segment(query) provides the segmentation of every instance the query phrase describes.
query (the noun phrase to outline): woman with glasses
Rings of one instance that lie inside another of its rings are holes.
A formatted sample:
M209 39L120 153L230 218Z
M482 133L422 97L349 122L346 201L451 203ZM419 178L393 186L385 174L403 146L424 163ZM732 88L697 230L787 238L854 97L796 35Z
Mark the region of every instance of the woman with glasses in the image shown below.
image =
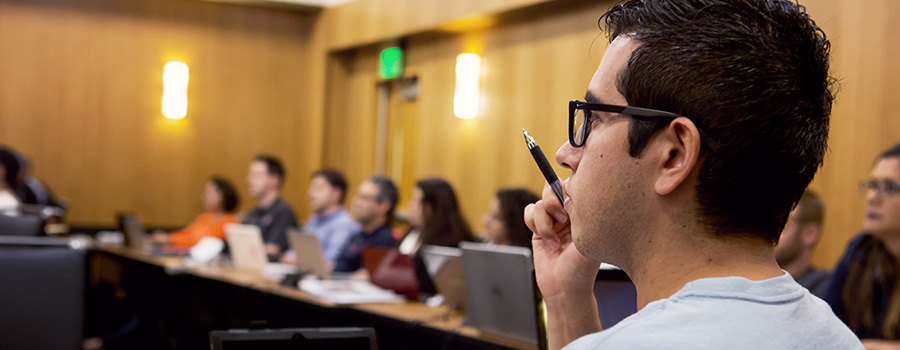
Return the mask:
M861 182L861 189L865 196L866 208L862 232L850 242L834 273L825 298L836 314L863 342L867 349L889 349L900 348L900 316L900 288L898 284L900 269L900 177L900 143L879 155L868 180Z

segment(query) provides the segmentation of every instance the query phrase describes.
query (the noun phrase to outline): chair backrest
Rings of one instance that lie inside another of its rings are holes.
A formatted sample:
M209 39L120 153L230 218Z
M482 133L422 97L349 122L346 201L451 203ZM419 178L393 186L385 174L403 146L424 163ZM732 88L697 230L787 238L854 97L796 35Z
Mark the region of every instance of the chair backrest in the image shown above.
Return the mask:
M218 350L266 349L272 350L293 349L315 350L322 349L374 350L378 348L374 328L301 328L253 330L239 329L223 331L214 331L210 332L211 349Z
M0 309L0 342L4 349L80 349L84 326L85 249L74 249L51 242L46 247L35 244L0 244L0 279L3 283L0 294L3 305ZM48 237L33 237L37 239Z
M599 315L603 328L606 329L613 326L625 318L637 312L636 301L636 290L631 280L621 269L615 268L601 268L598 272L594 286L594 295L597 302Z
M43 231L43 225L44 221L40 216L30 215L20 215L16 216L0 215L0 235L31 236L39 236Z

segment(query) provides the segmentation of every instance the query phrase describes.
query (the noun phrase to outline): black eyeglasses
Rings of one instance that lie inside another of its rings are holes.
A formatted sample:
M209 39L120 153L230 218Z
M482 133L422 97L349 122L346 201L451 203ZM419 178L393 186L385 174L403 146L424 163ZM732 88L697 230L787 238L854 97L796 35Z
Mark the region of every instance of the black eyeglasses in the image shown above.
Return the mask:
M634 117L655 118L664 118L675 119L683 116L673 113L659 110L636 107L584 102L576 100L569 100L569 141L572 146L578 148L583 146L587 138L592 120L590 117L592 111L597 111L624 114ZM715 148L715 143L712 138L705 134L698 126L698 130L707 147L711 149Z
M892 197L897 194L900 190L900 183L892 180L884 180L868 179L860 182L860 194L864 196L870 190L874 191L878 194L888 197Z

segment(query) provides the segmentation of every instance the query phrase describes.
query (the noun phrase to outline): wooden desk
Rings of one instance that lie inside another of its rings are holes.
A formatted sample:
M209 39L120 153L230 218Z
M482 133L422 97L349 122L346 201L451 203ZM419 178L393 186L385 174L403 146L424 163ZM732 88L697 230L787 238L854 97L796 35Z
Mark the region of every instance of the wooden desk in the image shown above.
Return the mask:
M417 302L409 302L402 304L359 304L347 306L337 306L295 288L286 287L257 275L226 268L186 267L179 258L153 256L123 248L106 248L92 251L89 261L90 284L108 283L117 286L126 293L140 318L141 329L139 335L149 348L208 348L207 332L215 329L250 328L264 321L268 328L358 326L376 328L380 349L536 349L537 345L508 338L483 334L476 329L462 325L463 315L444 307L430 307Z

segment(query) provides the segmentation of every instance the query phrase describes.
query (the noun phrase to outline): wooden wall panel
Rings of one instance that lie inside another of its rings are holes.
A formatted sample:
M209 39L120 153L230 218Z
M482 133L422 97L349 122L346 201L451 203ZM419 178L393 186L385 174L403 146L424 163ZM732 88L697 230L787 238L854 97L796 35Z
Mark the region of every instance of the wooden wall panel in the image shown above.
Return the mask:
M900 12L900 3L889 0L868 1L865 6L836 0L804 0L811 15L826 32L832 44L832 72L840 81L840 89L834 106L829 144L830 151L811 188L818 191L826 202L826 218L824 235L816 251L815 263L824 267L834 267L848 242L861 228L865 205L857 186L860 180L867 178L873 165L874 158L884 150L900 141L900 119L898 115L900 104L895 92L900 91L900 70L896 58L900 53L900 23L891 19Z
M328 47L334 50L352 48L386 40L395 39L413 34L432 30L437 27L449 25L462 21L478 20L499 13L547 2L549 0L464 0L442 1L400 0L364 0L350 2L325 11L325 15L328 21L330 33L328 40ZM567 1L556 1L562 5Z
M345 169L353 187L374 171L377 47L371 43L400 38L407 43L408 75L419 77L420 97L414 102L395 102L391 134L403 136L402 159L389 159L389 165L400 160L404 207L415 178L444 176L458 188L465 213L474 228L480 231L480 218L496 188L523 185L538 191L543 180L522 144L519 128L528 128L550 157L565 139L565 101L580 98L606 46L595 21L611 2L516 0L426 2L411 0L361 0L313 15L177 0L86 1L0 0L0 141L31 155L38 175L73 203L70 221L83 224L109 224L114 210L137 210L152 225L182 225L198 213L201 184L211 172L231 177L246 194L244 179L248 160L258 152L272 152L284 158L288 167L287 198L307 216L305 193L309 173L322 165ZM815 257L817 265L830 268L859 228L864 206L855 185L869 173L874 156L900 139L897 92L900 69L894 62L900 50L899 25L889 19L900 11L900 5L890 0L871 0L864 6L837 0L808 0L803 2L833 42L833 72L842 82L834 109L829 154L812 187L821 193L828 205L825 234ZM452 113L455 56L474 45L483 56L482 115L473 121L457 120ZM191 67L188 120L167 124L159 114L160 76L164 61L183 58Z
M465 214L474 230L481 231L481 218L497 188L523 186L539 192L543 180L526 147L520 130L524 127L535 136L551 159L556 149L566 140L567 100L581 98L606 46L605 37L594 40L599 33L595 22L602 9L592 4L542 11L546 16L538 16L537 12L503 20L500 25L480 33L443 33L415 36L407 39L407 60L406 76L417 76L419 83L419 99L407 103L406 112L392 113L391 117L414 118L399 123L415 129L405 133L403 160L405 170L400 181L402 207L406 207L414 181L434 176L446 178L456 188ZM345 109L339 118L330 113L326 120L327 130L335 130L374 140L376 78L375 74L377 47L366 46L345 54L331 55L342 62L338 66L352 66L356 77L342 75L350 70L340 68L341 74L330 74L328 110ZM484 71L482 81L482 114L474 120L460 120L454 116L452 102L454 89L456 56L471 46L481 47ZM364 154L374 154L374 143L353 144L336 140L330 131L324 145L326 164L344 169L353 182L368 175L376 167ZM354 96L352 104L338 101L333 95ZM357 64L347 64L343 60L350 56ZM557 167L560 176L566 176L569 172Z
M37 176L72 203L69 220L73 224L110 225L116 210L136 210L149 225L183 226L200 212L200 195L204 180L213 173L225 175L237 184L246 210L253 204L246 194L245 176L250 159L259 152L275 153L285 161L288 173L285 197L305 214L307 174L320 164L321 117L305 114L306 49L311 23L307 15L202 2L169 0L133 0L47 1L0 1L0 125L0 141L32 156ZM171 59L184 60L190 67L188 118L180 122L166 122L160 112L162 64Z

